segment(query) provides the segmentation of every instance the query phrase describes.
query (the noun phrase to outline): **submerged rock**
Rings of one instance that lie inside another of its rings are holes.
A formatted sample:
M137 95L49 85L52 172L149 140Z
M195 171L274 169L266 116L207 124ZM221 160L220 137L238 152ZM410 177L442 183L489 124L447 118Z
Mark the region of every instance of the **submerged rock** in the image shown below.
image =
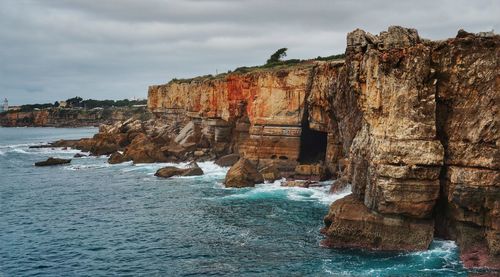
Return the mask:
M169 178L175 176L197 176L202 175L204 174L203 170L199 167L197 163L193 163L189 164L187 168L179 168L171 166L169 166L159 169L155 174L155 176L165 178Z
M264 182L264 178L258 171L254 165L248 160L243 158L240 158L237 163L234 164L227 173L224 183L226 187L234 187L238 188L245 187L251 187L255 186L255 184Z
M66 159L49 157L47 160L38 162L35 163L35 166L49 166L56 165L67 164L71 162L71 159Z

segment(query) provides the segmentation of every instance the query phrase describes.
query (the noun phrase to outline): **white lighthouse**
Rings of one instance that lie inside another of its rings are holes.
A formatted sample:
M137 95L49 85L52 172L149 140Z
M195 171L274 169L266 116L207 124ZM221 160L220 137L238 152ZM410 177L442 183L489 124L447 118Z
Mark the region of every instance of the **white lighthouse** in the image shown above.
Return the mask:
M2 111L3 112L8 111L9 107L7 98L5 98L3 102Z

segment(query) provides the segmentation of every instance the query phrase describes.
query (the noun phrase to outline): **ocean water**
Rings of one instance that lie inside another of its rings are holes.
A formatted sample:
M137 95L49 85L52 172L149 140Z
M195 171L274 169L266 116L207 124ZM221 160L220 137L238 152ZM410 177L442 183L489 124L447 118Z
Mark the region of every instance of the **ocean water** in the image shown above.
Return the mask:
M28 146L65 138L89 137L96 132L96 128L66 129L42 128L0 128L0 276L211 276L462 276L468 275L459 261L455 242L435 240L428 251L380 253L355 250L335 250L321 247L322 236L319 232L325 215L331 202L349 193L327 195L328 188L281 188L278 183L259 185L255 188L241 189L226 189L221 184L227 170L209 162L199 163L206 174L202 176L159 179L153 175L155 170L167 164L107 164L106 157L90 157L74 159L70 165L36 168L33 164L50 156L69 158L79 151L59 149L29 149Z

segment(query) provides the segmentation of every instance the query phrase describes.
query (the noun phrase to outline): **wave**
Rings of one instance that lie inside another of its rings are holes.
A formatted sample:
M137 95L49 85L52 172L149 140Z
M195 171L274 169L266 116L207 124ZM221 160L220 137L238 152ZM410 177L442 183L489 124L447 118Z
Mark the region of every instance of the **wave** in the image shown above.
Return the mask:
M99 164L80 164L65 166L64 169L69 170L79 170L94 169L107 168L111 166L110 164L106 163L101 163Z
M187 162L183 162L181 163L145 163L133 164L132 166L128 167L122 169L122 172L134 172L134 171L147 173L148 175L152 175L159 169L168 166L172 166L180 168L185 168L190 164ZM217 165L212 161L208 161L206 162L199 162L198 164L203 171L205 177L209 176L210 177L214 177L225 176L225 175L229 169L225 167L221 167ZM173 178L198 178L201 176L186 176L184 177L178 176Z
M350 187L339 193L331 194L329 193L330 185L326 185L319 187L304 188L298 187L282 187L281 184L282 180L278 180L272 183L259 184L254 188L239 189L232 188L228 188L229 190L233 190L237 193L222 197L223 200L240 199L251 199L255 200L260 199L274 199L285 198L294 201L316 201L326 205L330 205L333 202L351 193Z
M43 145L45 143L25 143L23 144L14 144L0 145L0 149L13 148L25 148L31 146Z
M14 148L16 149L13 149L9 151L7 151L7 153L10 152L18 153L23 154L29 154L31 153L23 149L19 148Z
M394 255L388 254L361 254L363 259L357 266L346 269L344 265L332 259L324 259L322 267L323 271L329 275L354 276L435 276L467 276L458 258L458 247L455 242L446 240L440 240L436 239L431 244L429 250L413 252L402 252Z

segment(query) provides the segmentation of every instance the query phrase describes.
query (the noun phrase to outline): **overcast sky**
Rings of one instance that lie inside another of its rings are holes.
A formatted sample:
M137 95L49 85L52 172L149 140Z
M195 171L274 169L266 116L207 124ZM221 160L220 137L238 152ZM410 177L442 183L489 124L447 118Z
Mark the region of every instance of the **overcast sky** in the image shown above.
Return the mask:
M345 33L360 27L372 33L378 33L393 24L416 28L422 37L436 39L454 37L460 28L473 32L499 30L500 1L496 0L426 0L412 1L394 0L390 1L318 0L142 0L48 0L44 1L0 0L0 97L7 97L11 105L31 103L53 102L75 96L98 99L120 99L134 97L146 98L148 85L165 83L173 77L180 78L226 71L240 66L262 64L277 48L288 47L288 58L309 58L345 52Z

